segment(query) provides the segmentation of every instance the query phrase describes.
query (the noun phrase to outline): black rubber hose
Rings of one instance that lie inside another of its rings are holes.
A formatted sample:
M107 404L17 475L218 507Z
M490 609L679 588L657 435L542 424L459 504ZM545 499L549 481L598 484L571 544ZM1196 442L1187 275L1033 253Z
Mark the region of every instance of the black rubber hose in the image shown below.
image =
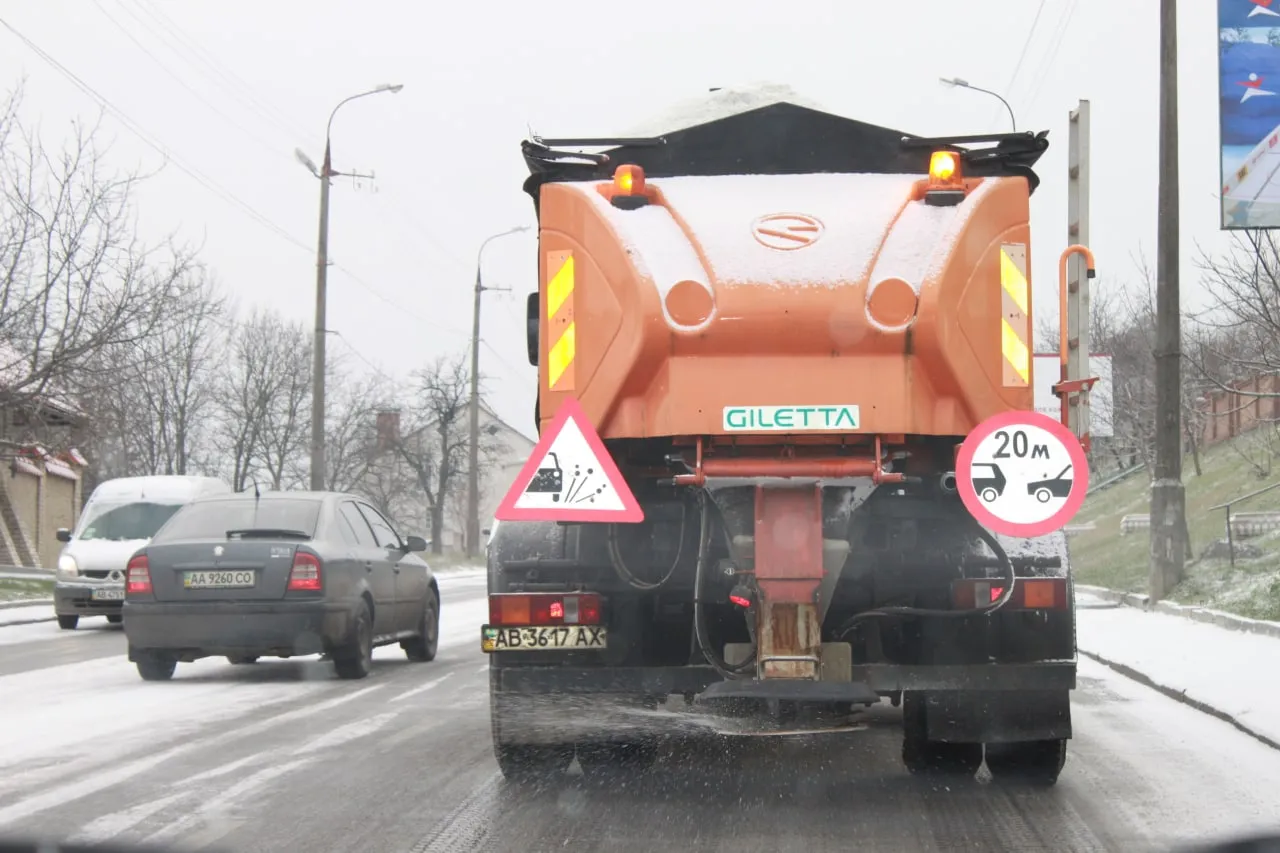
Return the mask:
M741 679L741 673L756 663L757 649L754 644L750 655L741 663L731 667L713 651L707 639L708 632L703 607L703 585L710 548L711 532L710 511L705 492L700 494L701 514L699 544L695 573L694 594L694 633L699 649L704 657L725 680Z
M640 580L632 574L626 565L617 540L617 524L610 524L608 534L608 551L614 571L622 580L633 588L642 591L651 591L658 590L670 581L678 567L683 553L687 529L688 501L682 501L682 510L678 548L670 567L664 576L658 582L648 582Z
M837 639L843 639L858 622L866 618L879 617L908 616L967 617L993 612L1003 607L1012 596L1016 579L1013 563L995 537L983 527L975 524L977 534L992 551L1005 569L1005 588L1001 596L995 601L981 607L961 610L948 610L908 607L884 607L858 613L843 623L837 634Z

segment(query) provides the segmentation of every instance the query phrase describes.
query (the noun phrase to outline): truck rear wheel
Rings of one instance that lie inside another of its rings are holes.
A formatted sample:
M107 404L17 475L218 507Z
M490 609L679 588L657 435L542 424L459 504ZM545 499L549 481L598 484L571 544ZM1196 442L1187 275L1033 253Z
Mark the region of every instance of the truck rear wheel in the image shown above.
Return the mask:
M544 731L539 731L537 710L527 697L502 693L495 688L491 671L490 699L491 733L495 758L504 777L512 782L534 782L558 777L566 771L574 758L575 751L573 742L557 741Z
M957 776L973 776L983 763L983 745L979 743L956 743L927 740L926 703L921 695L909 692L904 694L902 702L904 734L902 753L903 762L911 774L933 774Z
M1002 744L989 744L986 748L986 764L993 778L997 780L1018 782L1043 787L1053 786L1065 764L1067 745L1066 739L1058 739Z

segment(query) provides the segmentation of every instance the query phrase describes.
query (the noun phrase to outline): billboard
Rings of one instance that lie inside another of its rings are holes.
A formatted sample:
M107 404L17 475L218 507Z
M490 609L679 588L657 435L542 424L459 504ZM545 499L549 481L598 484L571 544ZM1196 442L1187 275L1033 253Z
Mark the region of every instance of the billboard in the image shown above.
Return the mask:
M1099 381L1094 384L1090 393L1090 432L1093 437L1109 438L1113 436L1112 417L1113 406L1112 357L1108 355L1092 355L1090 359L1090 375L1097 377ZM1058 354L1035 354L1033 361L1033 373L1034 403L1036 411L1057 420L1061 417L1061 406L1059 398L1053 394L1053 387L1060 379L1061 373L1060 358Z
M1219 121L1221 160L1221 227L1225 229L1280 228L1280 0L1217 0L1219 40Z

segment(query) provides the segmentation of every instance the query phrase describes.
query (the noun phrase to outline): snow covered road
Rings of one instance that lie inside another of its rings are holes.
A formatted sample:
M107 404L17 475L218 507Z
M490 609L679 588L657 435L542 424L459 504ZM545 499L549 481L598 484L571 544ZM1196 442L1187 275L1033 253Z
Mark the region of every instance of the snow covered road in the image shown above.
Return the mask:
M554 849L647 851L656 847L731 851L836 850L1167 850L1184 841L1280 825L1280 754L1228 725L1135 683L1097 663L1083 659L1073 709L1076 734L1060 785L1049 792L995 786L983 771L976 784L941 786L909 777L899 764L900 716L887 705L872 712L866 732L803 739L695 742L665 755L654 774L600 789L571 782L537 792L502 784L490 752L486 663L477 648L476 626L485 618L483 575L442 577L444 605L440 656L430 664L410 664L396 646L377 651L374 674L360 682L338 681L327 664L312 660L232 666L217 658L180 666L172 683L144 683L124 658L123 634L113 626L60 633L52 623L0 629L0 833L95 841L140 841L233 851L528 851ZM1080 619L1082 648L1093 642L1088 613Z

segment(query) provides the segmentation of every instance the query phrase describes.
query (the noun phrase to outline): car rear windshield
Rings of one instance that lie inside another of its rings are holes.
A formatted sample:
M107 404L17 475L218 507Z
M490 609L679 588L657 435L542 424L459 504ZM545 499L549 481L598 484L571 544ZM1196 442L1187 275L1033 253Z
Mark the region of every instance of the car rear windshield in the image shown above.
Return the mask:
M278 530L302 532L309 537L314 535L321 503L314 500L290 499L254 500L244 499L204 501L190 504L174 516L153 540L157 543L194 539L225 539L230 531Z

